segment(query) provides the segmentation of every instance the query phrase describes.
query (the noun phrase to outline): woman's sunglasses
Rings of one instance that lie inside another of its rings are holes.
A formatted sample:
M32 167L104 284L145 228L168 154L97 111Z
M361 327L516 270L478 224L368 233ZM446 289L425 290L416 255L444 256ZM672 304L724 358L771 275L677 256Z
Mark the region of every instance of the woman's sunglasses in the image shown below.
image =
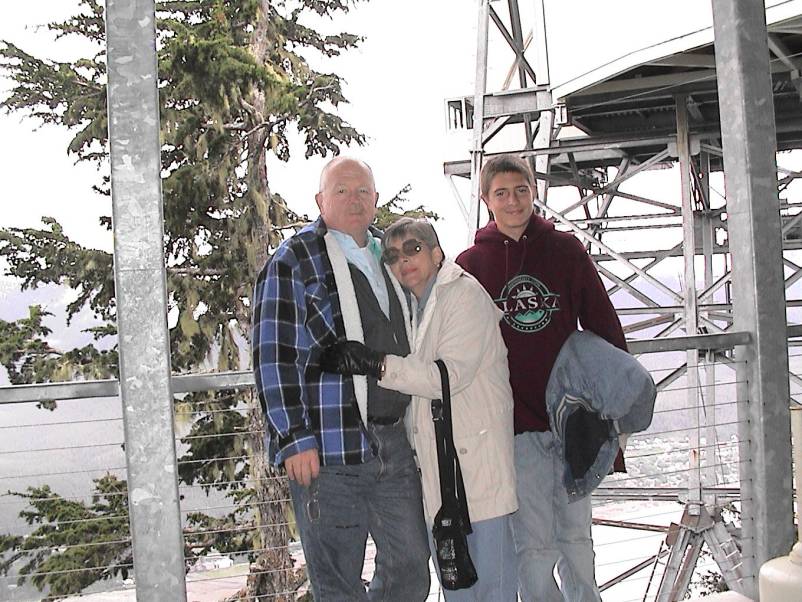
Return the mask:
M423 243L415 239L408 239L402 243L400 250L392 247L385 249L382 254L383 261L388 265L392 265L400 259L402 254L406 257L413 257L419 253L420 253L423 248Z

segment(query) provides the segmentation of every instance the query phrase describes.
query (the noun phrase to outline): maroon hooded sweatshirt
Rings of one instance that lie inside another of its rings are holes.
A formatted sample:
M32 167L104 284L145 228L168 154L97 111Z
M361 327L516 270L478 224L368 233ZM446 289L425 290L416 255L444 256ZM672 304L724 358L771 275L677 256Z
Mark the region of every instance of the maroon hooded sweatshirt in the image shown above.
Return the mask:
M514 433L550 430L545 401L545 393L550 371L564 342L579 324L625 351L626 343L620 322L593 263L582 244L572 234L556 231L552 223L534 214L518 242L500 232L494 221L476 232L474 245L460 254L455 261L480 281L504 313L500 328L508 349L511 387L514 399Z

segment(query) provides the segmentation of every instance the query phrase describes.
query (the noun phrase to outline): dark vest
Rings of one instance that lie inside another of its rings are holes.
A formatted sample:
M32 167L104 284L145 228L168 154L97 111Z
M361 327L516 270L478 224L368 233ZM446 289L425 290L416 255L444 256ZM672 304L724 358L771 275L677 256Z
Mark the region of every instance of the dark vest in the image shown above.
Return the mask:
M353 265L349 264L363 330L365 345L374 350L393 355L406 356L410 351L405 329L402 309L392 284L382 265L382 271L389 295L390 319L386 317L379 304L365 275ZM402 417L410 400L411 396L377 386L376 378L367 376L368 417Z

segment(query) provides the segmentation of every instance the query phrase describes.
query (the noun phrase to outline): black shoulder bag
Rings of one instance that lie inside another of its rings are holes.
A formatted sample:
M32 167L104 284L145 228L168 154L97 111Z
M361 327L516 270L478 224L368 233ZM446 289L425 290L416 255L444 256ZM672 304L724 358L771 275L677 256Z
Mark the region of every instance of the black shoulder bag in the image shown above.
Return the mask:
M464 486L459 462L453 440L449 381L446 367L442 360L435 360L440 372L442 384L442 400L434 399L431 403L436 439L442 506L435 516L432 530L442 588L449 590L469 588L477 581L478 577L469 553L467 542L467 535L472 532Z

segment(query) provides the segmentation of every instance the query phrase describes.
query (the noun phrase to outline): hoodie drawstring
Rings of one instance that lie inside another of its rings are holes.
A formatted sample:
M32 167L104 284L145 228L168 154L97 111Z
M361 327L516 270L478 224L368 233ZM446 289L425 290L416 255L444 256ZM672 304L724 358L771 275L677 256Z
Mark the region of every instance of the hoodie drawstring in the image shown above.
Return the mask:
M521 254L519 264L513 277L519 275L524 265L527 253L528 238L527 234L523 234L518 242L523 244L523 250ZM509 282L511 278L509 271L509 262L510 240L506 239L503 241L505 248L505 282Z
M505 249L505 265L504 278L504 282L509 282L509 272L508 268L509 264L509 247L510 241L505 239L503 242Z
M523 234L519 242L522 242L523 246L523 251L522 249L521 258L518 267L516 271L516 275L520 274L523 268L528 251L528 236L525 234Z

